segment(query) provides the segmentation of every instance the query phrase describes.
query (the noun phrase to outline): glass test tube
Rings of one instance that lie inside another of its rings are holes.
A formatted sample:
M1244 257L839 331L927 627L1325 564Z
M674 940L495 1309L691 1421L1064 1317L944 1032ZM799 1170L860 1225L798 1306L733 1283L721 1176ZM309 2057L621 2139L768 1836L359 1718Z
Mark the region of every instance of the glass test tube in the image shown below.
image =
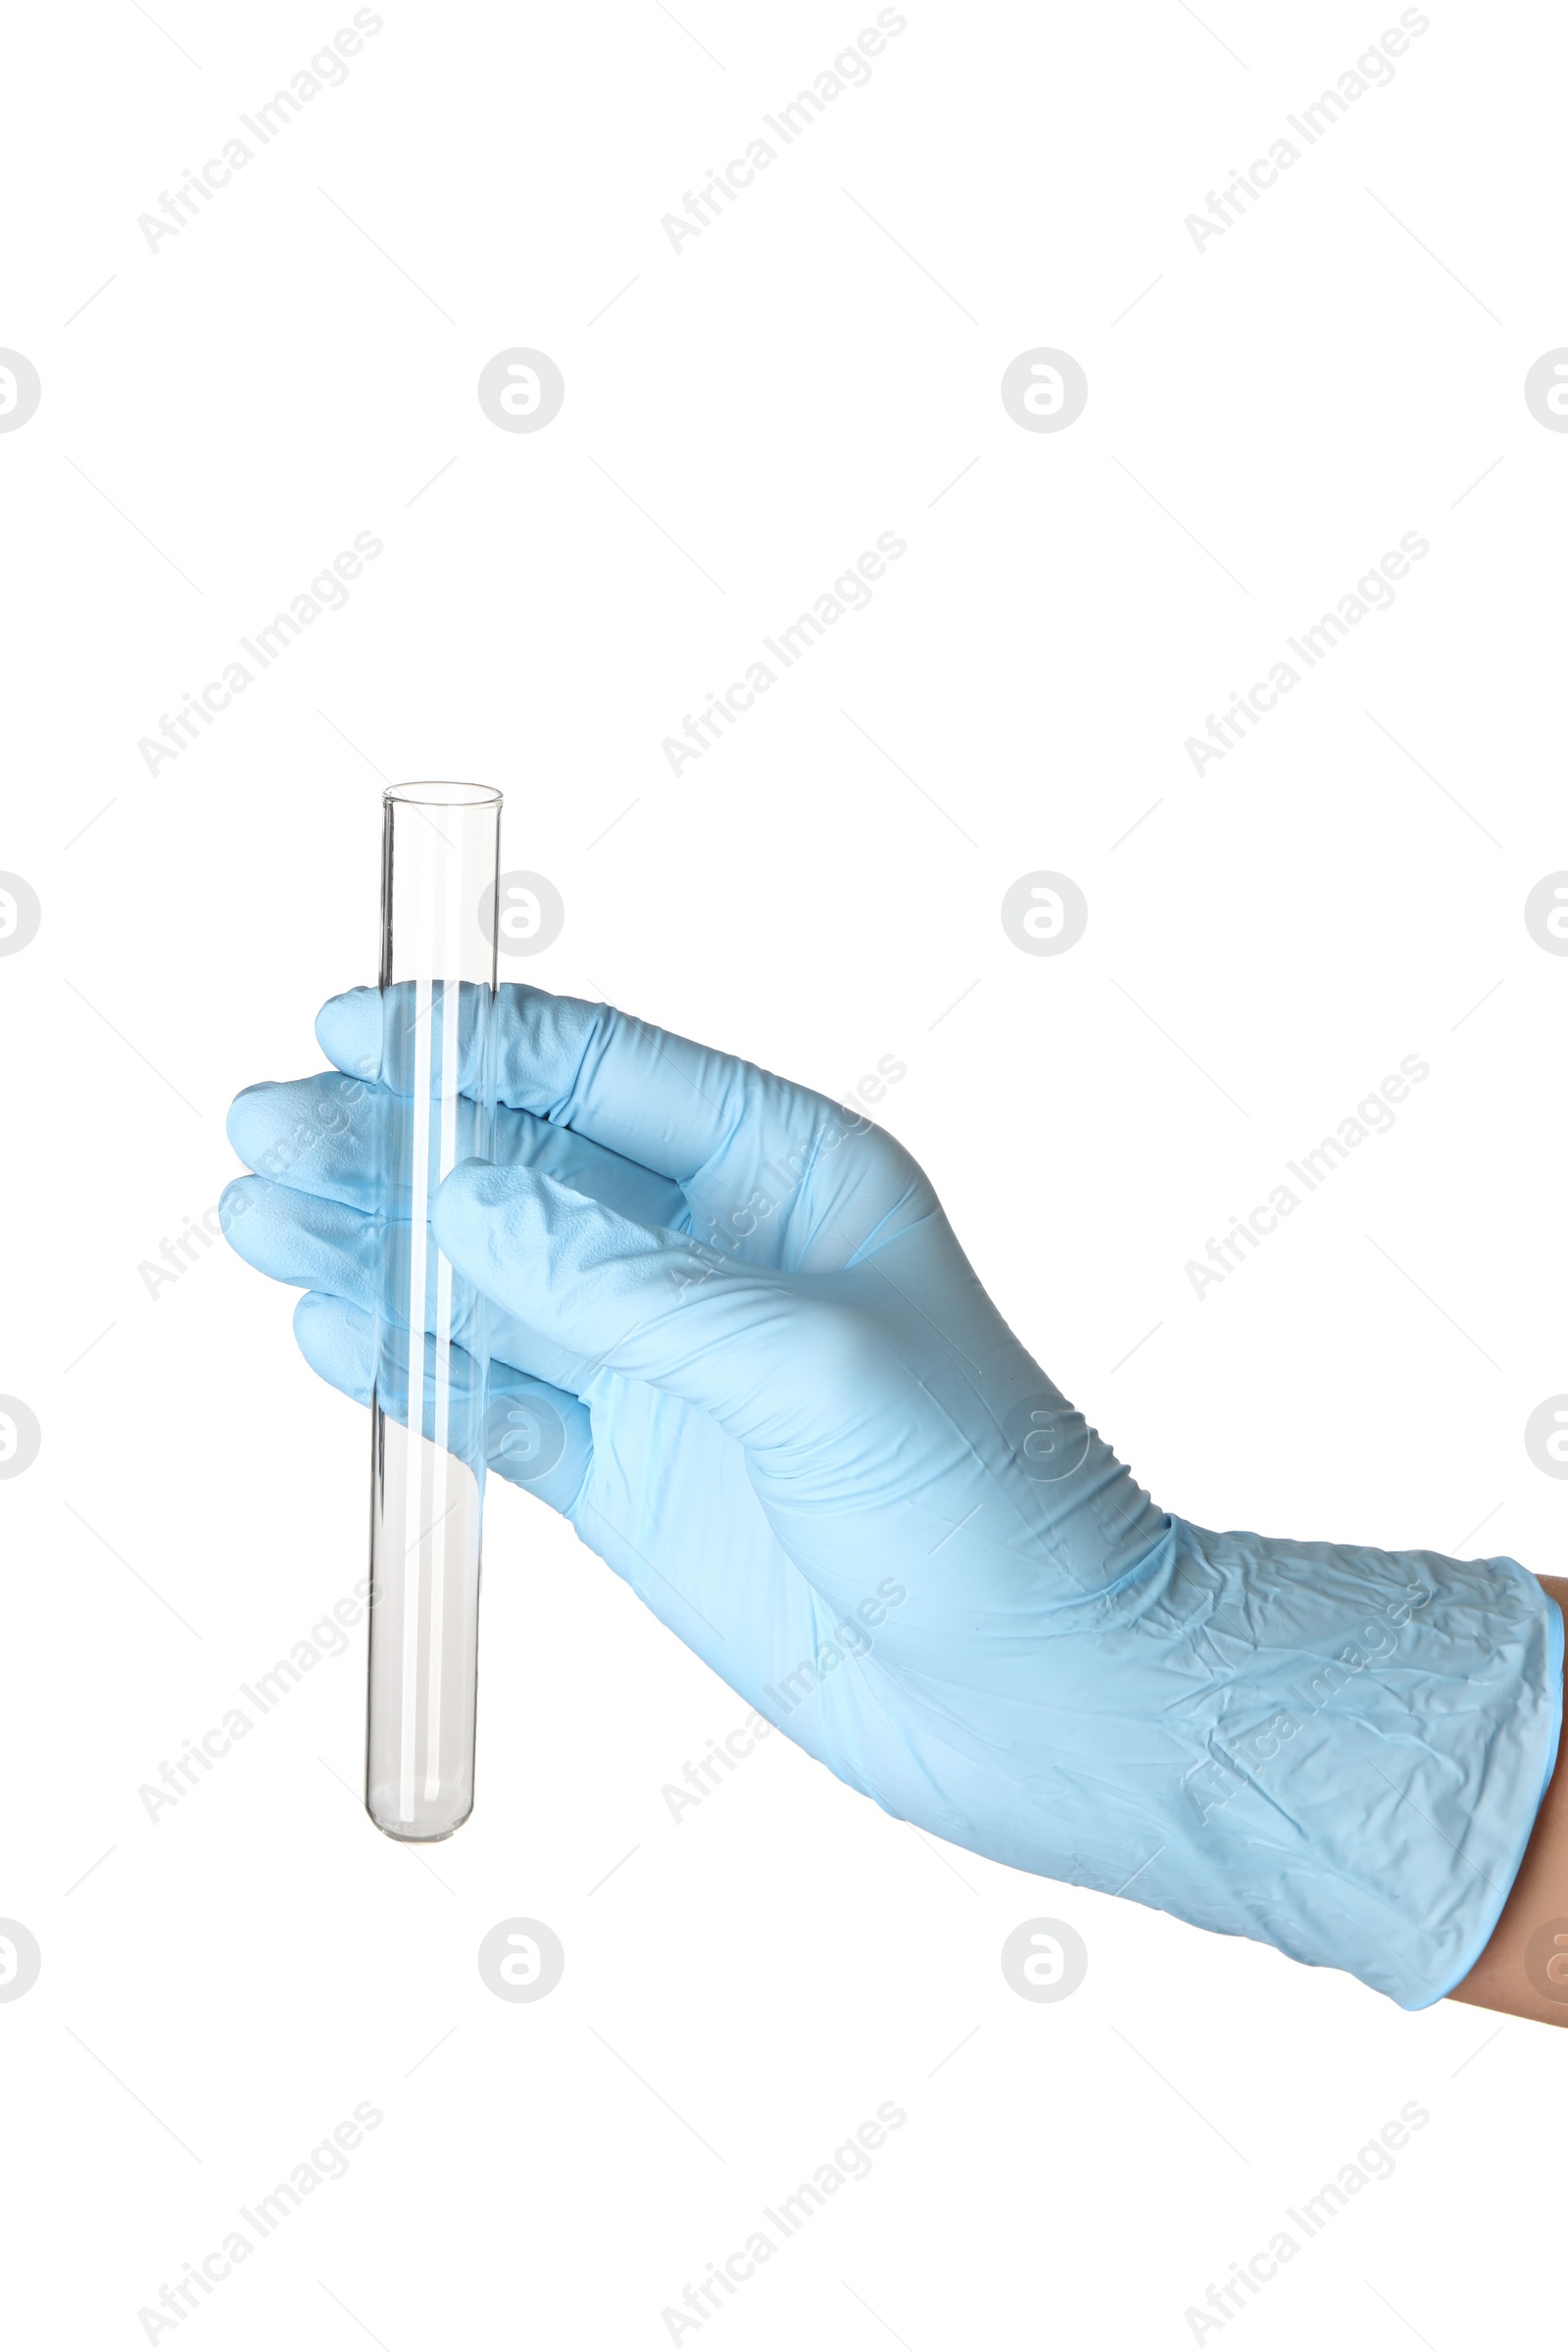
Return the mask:
M384 1244L371 1413L370 1605L366 1803L373 1822L392 1838L436 1840L458 1829L472 1808L488 1339L484 1300L438 1250L427 1220L438 1184L460 1159L491 1155L495 1090L487 1046L496 976L500 792L473 784L434 782L394 786L385 793L382 871L380 1212Z

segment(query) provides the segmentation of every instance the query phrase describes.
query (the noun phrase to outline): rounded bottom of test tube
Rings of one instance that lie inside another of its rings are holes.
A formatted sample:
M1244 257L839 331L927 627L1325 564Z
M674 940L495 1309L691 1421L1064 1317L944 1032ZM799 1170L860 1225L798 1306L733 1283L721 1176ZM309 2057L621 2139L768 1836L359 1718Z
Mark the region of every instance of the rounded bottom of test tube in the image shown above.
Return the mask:
M414 1843L440 1842L453 1836L469 1819L472 1809L471 1795L463 1812L447 1817L438 1816L409 1820L398 1818L395 1812L384 1814L378 1811L370 1796L367 1795L365 1802L367 1813L380 1832L396 1841Z

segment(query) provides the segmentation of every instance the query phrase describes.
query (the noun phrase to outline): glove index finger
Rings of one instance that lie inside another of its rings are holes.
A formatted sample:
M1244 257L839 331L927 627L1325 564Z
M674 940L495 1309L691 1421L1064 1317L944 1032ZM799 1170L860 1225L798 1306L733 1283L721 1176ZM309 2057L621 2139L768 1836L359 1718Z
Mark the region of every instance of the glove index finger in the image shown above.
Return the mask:
M381 991L376 988L346 988L340 998L327 998L315 1020L315 1039L329 1062L350 1077L381 1077Z
M679 1184L687 1183L728 1151L744 1128L751 1147L799 1152L823 1127L865 1122L862 1114L841 1112L828 1099L740 1058L671 1033L611 1006L512 983L500 985L490 1015L489 1052L500 1104L564 1127ZM411 1089L421 1021L431 1025L430 1053L439 1053L441 1022L425 985L403 981L384 991L362 986L328 1000L316 1019L318 1042L339 1071L406 1093ZM475 1092L477 988L465 982L460 1001L460 1082L464 1093Z
M841 1130L848 1116L827 1098L740 1058L653 1025L616 1008L508 982L498 989L493 1049L499 1100L574 1131L686 1187L721 1161L741 1169L768 1151L808 1152L826 1129Z
M335 1067L349 1076L371 1081L379 1079L382 1048L382 1019L379 988L359 986L328 999L318 1013L315 1028L318 1043Z
M442 982L416 979L395 982L384 989L368 986L354 988L326 1001L316 1018L318 1044L341 1072L408 1098L425 1086L439 1087L446 1043L445 1002ZM457 1091L475 1099L479 1091L480 1048L489 1033L477 1017L488 1004L489 991L482 982L460 981L457 1043Z

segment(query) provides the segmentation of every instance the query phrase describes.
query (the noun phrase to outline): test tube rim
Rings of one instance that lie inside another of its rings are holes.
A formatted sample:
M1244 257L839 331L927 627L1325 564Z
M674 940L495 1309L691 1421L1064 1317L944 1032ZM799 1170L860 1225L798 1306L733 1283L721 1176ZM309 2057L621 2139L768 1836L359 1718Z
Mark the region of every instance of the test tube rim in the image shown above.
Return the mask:
M469 808L480 808L499 806L504 798L500 789L473 782L436 781L416 781L389 786L382 795L383 805L403 805Z

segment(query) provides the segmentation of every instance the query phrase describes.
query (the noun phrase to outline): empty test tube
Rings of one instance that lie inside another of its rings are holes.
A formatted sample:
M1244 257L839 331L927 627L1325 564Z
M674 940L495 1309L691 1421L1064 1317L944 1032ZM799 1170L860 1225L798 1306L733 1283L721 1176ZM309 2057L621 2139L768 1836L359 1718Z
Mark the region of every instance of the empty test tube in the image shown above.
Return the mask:
M479 785L438 782L398 785L385 792L381 911L380 1220L383 1248L372 1402L369 1650L366 1804L378 1829L402 1840L439 1840L460 1827L472 1808L488 1342L485 1301L438 1250L428 1221L438 1184L462 1158L491 1156L495 1096L488 1048L495 985L501 793Z

